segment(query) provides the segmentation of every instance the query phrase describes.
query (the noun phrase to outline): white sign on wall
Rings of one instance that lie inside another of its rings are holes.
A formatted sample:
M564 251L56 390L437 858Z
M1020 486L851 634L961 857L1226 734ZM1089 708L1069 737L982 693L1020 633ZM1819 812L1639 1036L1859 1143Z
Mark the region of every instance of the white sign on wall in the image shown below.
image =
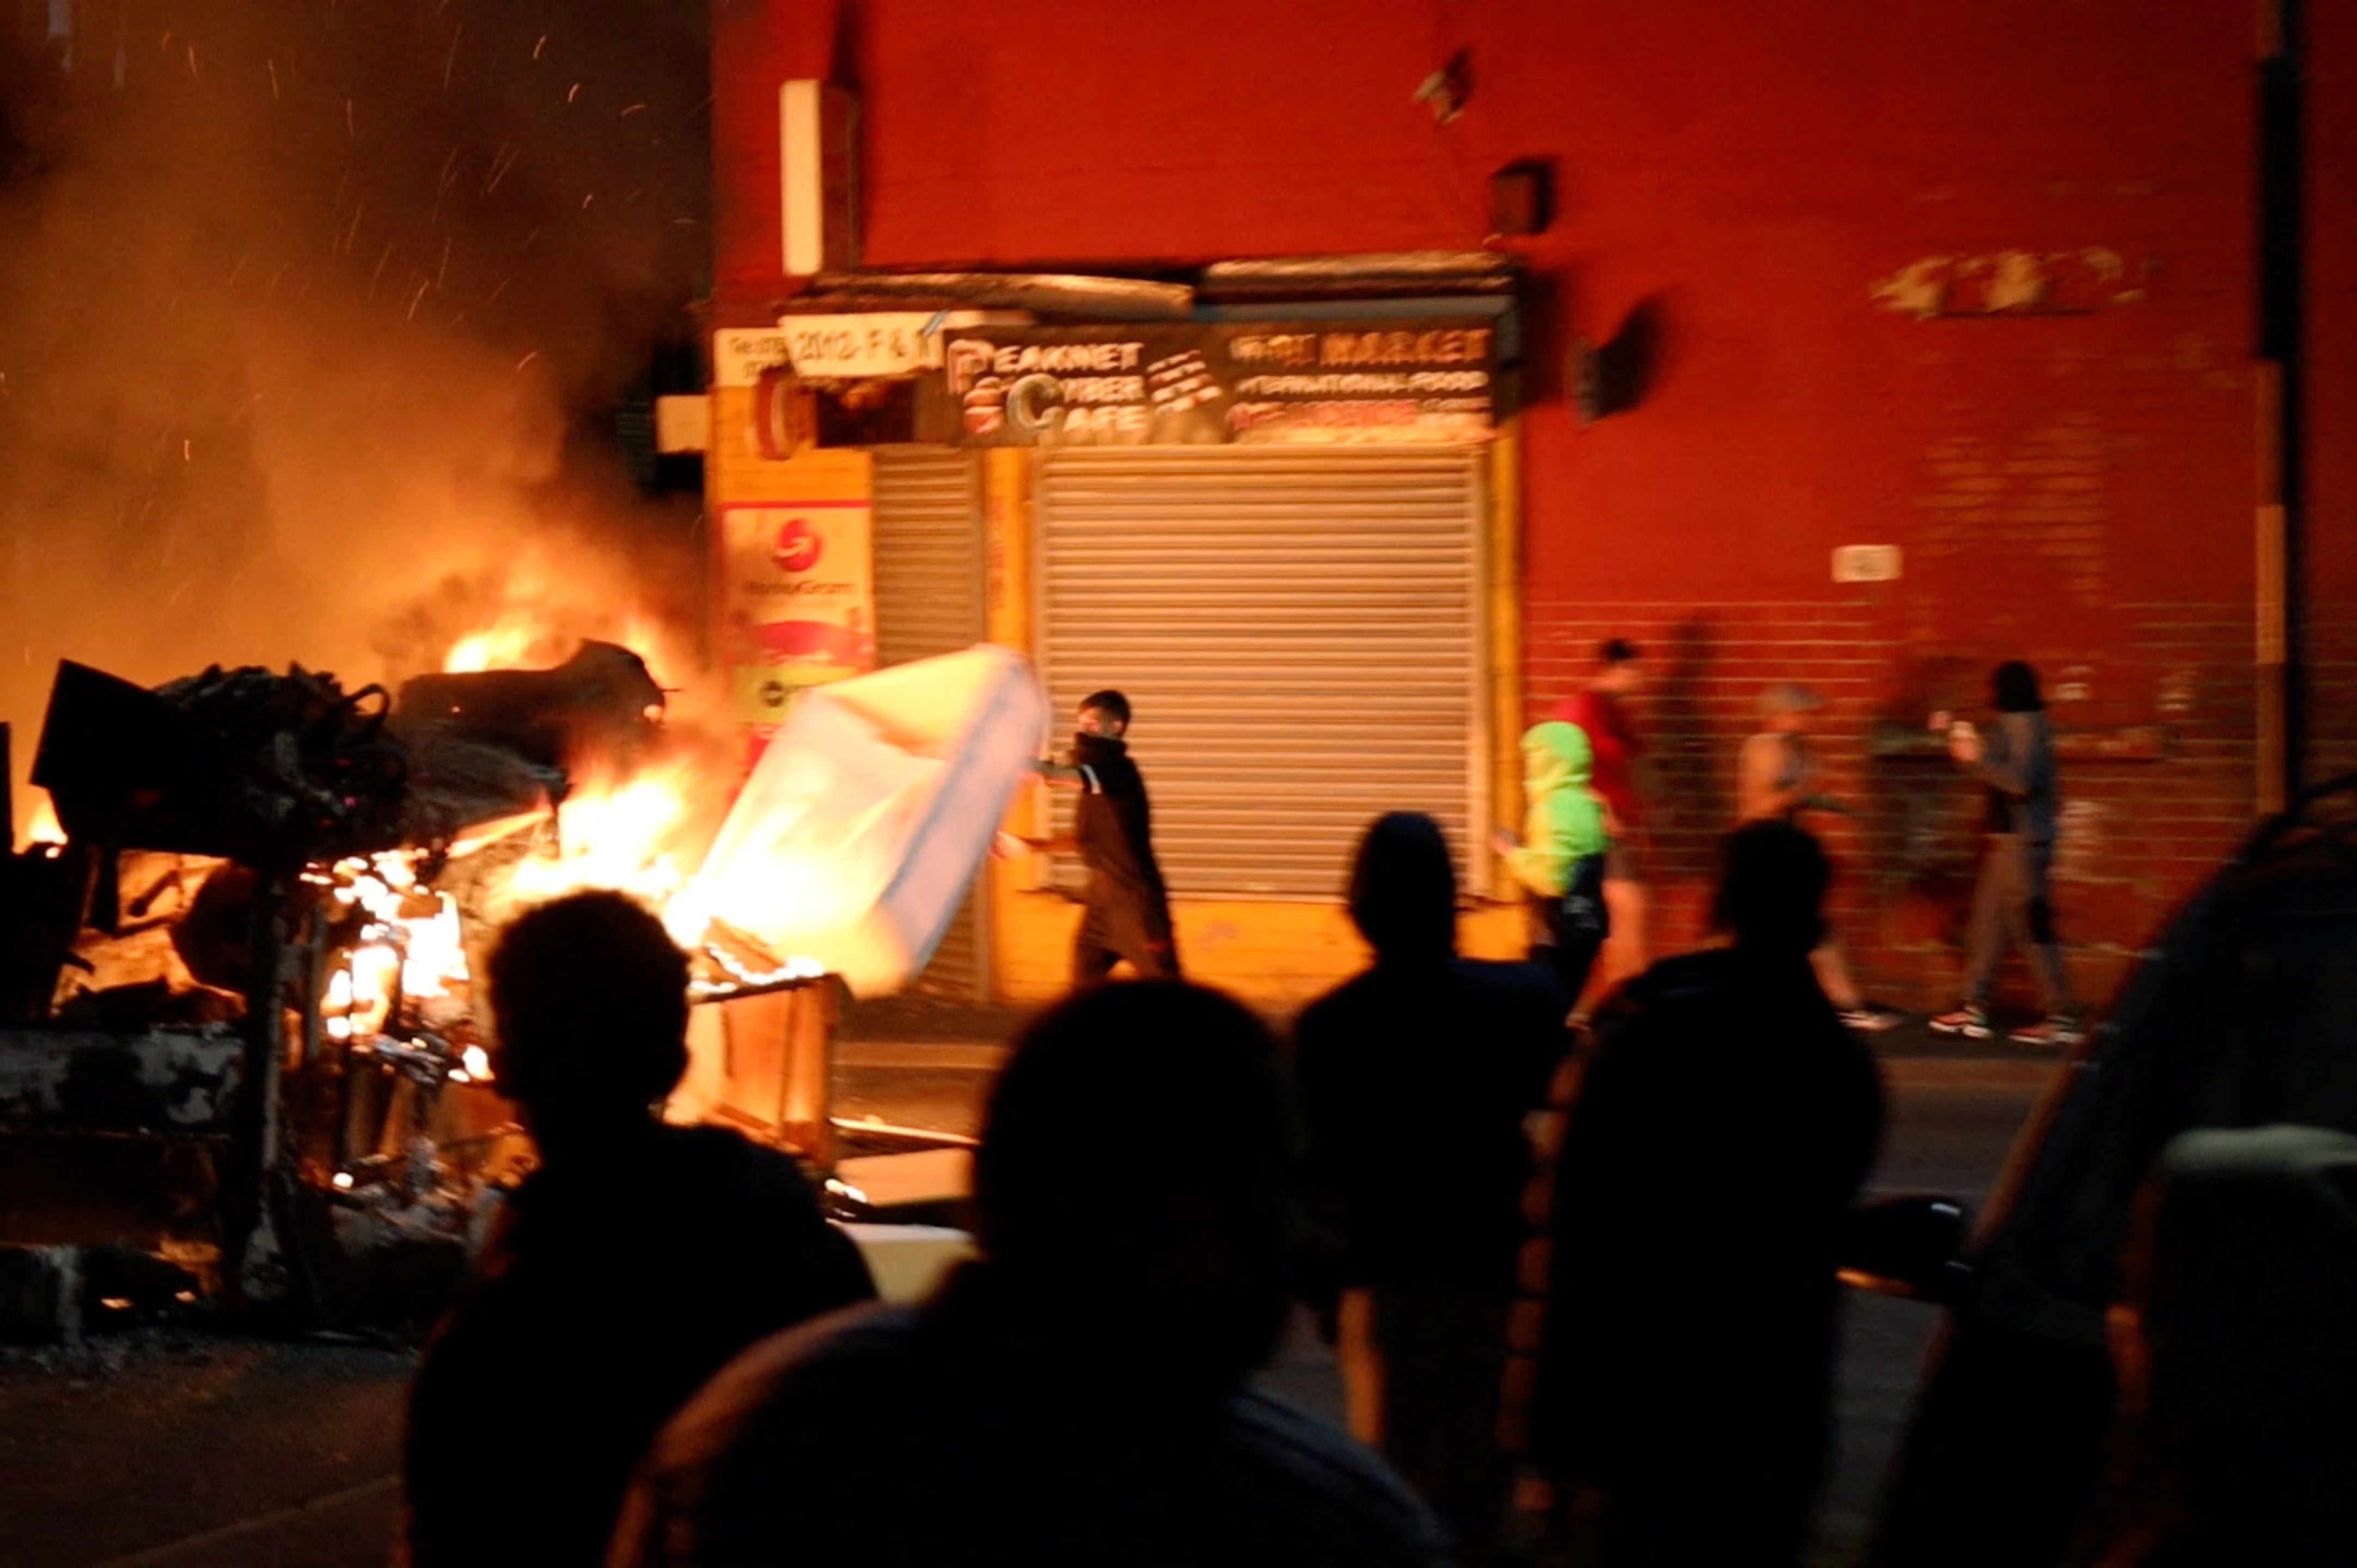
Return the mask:
M817 316L788 316L778 323L786 339L786 351L796 373L806 380L900 376L941 367L942 360L941 325L946 318L931 312Z
M1878 544L1845 546L1835 549L1832 555L1832 579L1837 583L1863 583L1897 581L1902 575L1902 551L1898 545Z
M721 329L714 333L713 363L713 384L716 387L751 387L762 371L791 364L785 332L775 328Z

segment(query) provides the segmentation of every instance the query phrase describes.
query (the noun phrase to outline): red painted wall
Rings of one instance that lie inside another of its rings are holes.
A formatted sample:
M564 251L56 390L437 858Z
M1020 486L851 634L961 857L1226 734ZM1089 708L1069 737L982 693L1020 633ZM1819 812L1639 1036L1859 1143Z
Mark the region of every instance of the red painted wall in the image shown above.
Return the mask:
M2238 832L2252 809L2252 6L1988 0L1977 6L1703 0L1681 6L1566 6L1557 0L1437 0L1433 3L1046 0L1015 10L941 0L719 0L715 14L720 308L755 314L778 295L775 86L788 76L832 73L861 95L867 263L1096 264L1484 244L1487 173L1513 158L1555 159L1560 215L1545 236L1511 242L1533 270L1525 478L1528 697L1541 704L1569 690L1598 635L1636 634L1663 653L1651 719L1664 757L1673 938L1726 811L1733 755L1761 683L1793 676L1825 690L1828 732L1866 815L1844 833L1854 935L1879 983L1921 999L1943 988L1953 961L1956 883L1971 867L1970 801L1938 761L1872 761L1867 737L1976 694L1987 665L2017 654L2041 663L2068 725L2166 725L2168 760L2072 765L2077 852L2066 856L2065 923L2095 959L2122 956ZM2357 597L2357 481L2328 435L2357 413L2347 355L2317 376L2319 628ZM2319 333L2357 346L2357 132L2345 113L2318 133L2319 156L2349 174L2315 178ZM1659 326L1642 404L1581 431L1561 400L1560 360L1574 334L1609 340L1641 306ZM1979 260L2034 256L2070 314L1982 314ZM1903 581L1858 588L1830 582L1832 548L1871 542L1906 549ZM1409 92L1456 48L1470 51L1471 100L1445 128ZM2351 79L2352 23L2318 16L2319 78ZM1900 308L1908 278L1948 277L1947 313L1925 319ZM2357 640L2334 636L2329 682L2357 697Z

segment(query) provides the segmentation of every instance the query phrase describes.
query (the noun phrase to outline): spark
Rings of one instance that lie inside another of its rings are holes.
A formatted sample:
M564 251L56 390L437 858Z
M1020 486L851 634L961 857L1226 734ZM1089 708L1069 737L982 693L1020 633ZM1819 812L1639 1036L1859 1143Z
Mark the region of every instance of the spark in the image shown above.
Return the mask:
M389 259L394 244L388 241L372 273L366 298L372 301L382 273Z
M444 77L444 87L447 94L450 87L455 67L456 59L463 35L464 25L462 20L454 27L453 40L446 62Z
M546 44L548 40L548 35L544 34L539 37L533 50L532 58L536 60L542 58Z
M446 236L445 245L438 272L434 285L438 289L445 286L452 245L451 237Z
M502 278L485 302L486 307L495 304L505 292L512 281L512 274L508 277Z
M183 445L183 452L184 463L192 463L193 459L192 446L192 438L184 438Z
M425 279L420 281L409 305L404 319L413 321L425 295L432 286L432 280Z
M272 96L274 102L281 98L280 87L275 68L274 57L265 61L269 78Z
M345 254L350 254L365 207L364 199L356 203L354 216L347 229L339 250Z
M594 201L594 192L585 194L581 208L587 209Z
M566 102L569 105L576 100L582 84L577 81L573 84L566 96Z
M192 79L200 81L198 65L197 49L196 44L192 40L187 47L186 54Z
M622 109L619 117L627 117L633 113L644 111L649 106L644 102L635 102Z
M520 158L522 149L519 145L503 142L493 161L491 169L484 188L484 194L488 196L493 193L506 175Z
M536 350L527 353L519 362L516 369L519 373L538 358L538 354Z

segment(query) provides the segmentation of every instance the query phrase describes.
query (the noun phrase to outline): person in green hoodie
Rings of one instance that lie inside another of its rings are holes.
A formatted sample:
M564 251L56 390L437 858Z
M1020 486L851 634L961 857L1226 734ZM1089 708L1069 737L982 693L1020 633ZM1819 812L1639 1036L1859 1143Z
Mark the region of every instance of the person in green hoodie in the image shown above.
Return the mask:
M1576 1007L1609 926L1602 894L1605 857L1611 842L1610 813L1592 785L1593 750L1586 731L1570 722L1550 721L1533 725L1521 738L1525 768L1526 818L1521 840L1501 832L1498 844L1514 877L1527 890L1533 913L1532 960L1550 965L1566 992L1566 1006Z

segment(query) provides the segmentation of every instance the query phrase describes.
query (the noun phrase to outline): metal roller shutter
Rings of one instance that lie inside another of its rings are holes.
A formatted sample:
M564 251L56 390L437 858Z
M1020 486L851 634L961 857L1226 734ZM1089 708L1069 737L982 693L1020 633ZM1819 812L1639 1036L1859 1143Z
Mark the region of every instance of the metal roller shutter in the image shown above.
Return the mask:
M1459 447L1295 449L1060 451L1044 456L1037 491L1040 645L1052 702L1063 716L1092 688L1121 688L1135 708L1135 752L1151 790L1157 853L1174 894L1329 899L1340 897L1355 840L1371 819L1389 810L1423 810L1448 827L1467 891L1486 891L1489 822L1484 571L1485 510L1481 453Z
M985 639L985 567L980 466L974 453L933 448L879 448L874 454L873 560L878 663L891 665L962 650ZM984 893L979 879L911 990L961 1001L985 1000L986 973L978 907Z

